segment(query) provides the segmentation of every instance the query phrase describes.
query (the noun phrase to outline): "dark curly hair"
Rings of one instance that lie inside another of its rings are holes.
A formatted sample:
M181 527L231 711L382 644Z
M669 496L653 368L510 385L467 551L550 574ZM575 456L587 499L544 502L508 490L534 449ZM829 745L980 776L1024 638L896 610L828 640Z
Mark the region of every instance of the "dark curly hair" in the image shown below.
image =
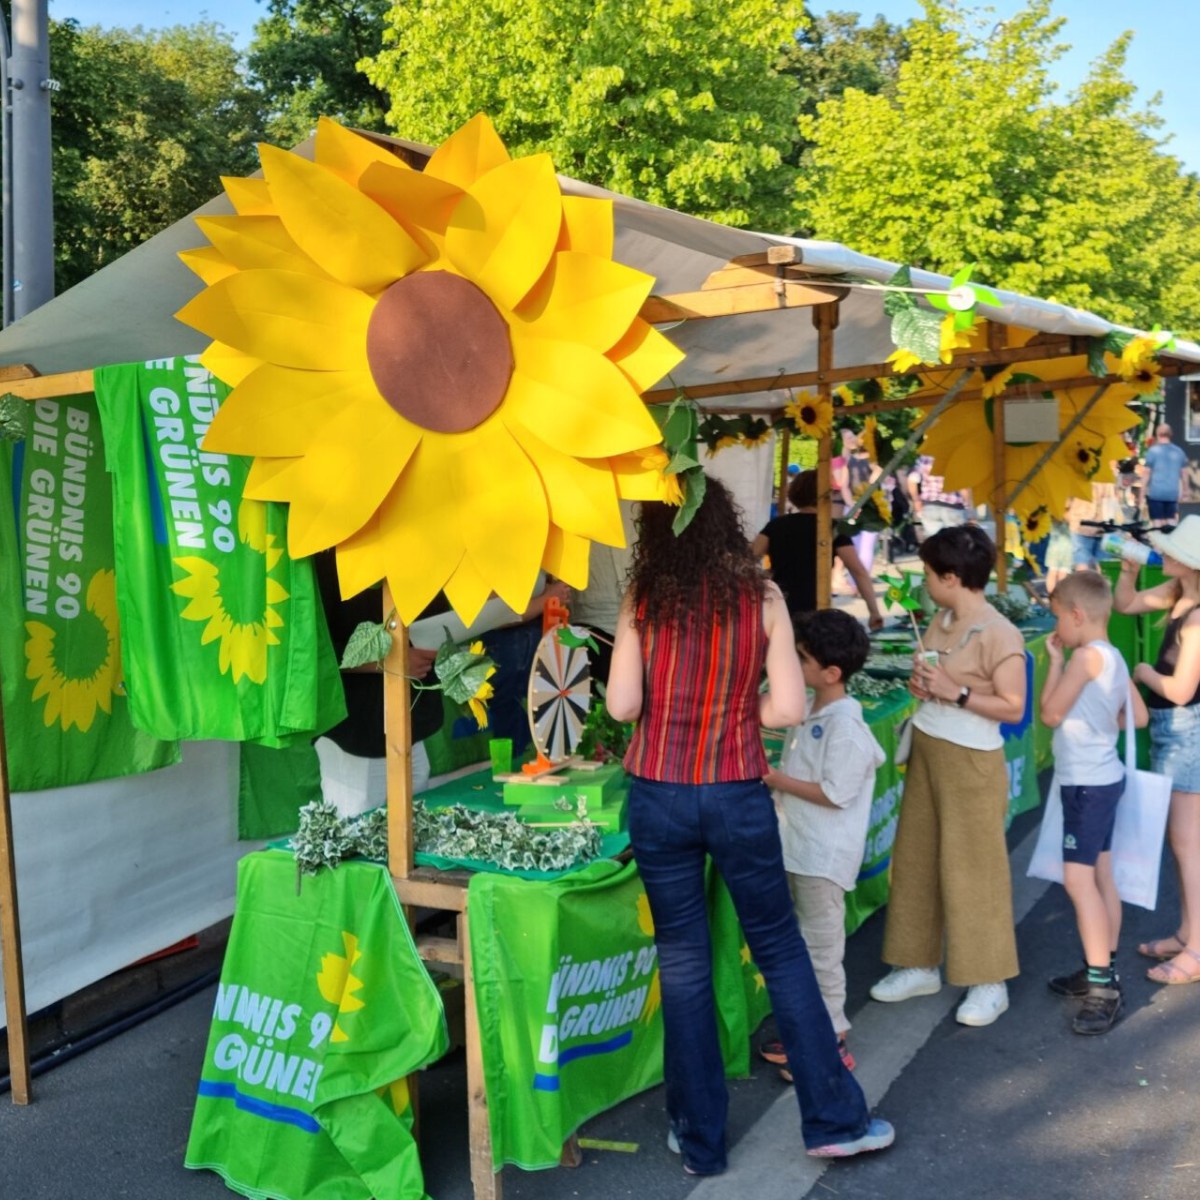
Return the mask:
M827 609L804 615L794 620L797 647L805 652L823 668L839 667L843 683L847 681L862 668L870 653L871 646L869 636L857 619L841 609Z
M702 603L707 615L730 613L747 590L761 599L764 591L764 578L743 529L740 513L725 485L708 476L704 499L686 529L677 537L671 527L679 509L657 502L643 502L638 520L638 539L629 573L629 585L639 622L668 622L697 611Z

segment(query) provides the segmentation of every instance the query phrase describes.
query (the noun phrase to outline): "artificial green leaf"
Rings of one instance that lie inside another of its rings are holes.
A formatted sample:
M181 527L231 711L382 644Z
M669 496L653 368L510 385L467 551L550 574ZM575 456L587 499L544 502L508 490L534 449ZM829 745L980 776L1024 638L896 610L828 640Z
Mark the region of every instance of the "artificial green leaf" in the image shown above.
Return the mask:
M707 477L702 470L697 469L685 473L679 477L684 493L684 500L675 517L672 526L673 533L677 536L683 532L694 517L702 502L706 491Z
M891 335L895 345L919 356L923 362L938 362L940 355L940 332L941 318L935 314L915 307L892 316Z
M1088 341L1087 366L1089 374L1099 378L1107 374L1107 367L1105 363L1106 337L1090 337Z
M340 664L342 669L350 670L371 663L382 663L392 649L393 637L383 623L363 622L354 629L347 641Z
M916 308L916 302L911 293L900 291L889 290L883 302L883 310L886 315L893 317L902 312ZM899 268L887 282L885 286L889 288L908 288L912 286L911 272L909 267L905 265Z

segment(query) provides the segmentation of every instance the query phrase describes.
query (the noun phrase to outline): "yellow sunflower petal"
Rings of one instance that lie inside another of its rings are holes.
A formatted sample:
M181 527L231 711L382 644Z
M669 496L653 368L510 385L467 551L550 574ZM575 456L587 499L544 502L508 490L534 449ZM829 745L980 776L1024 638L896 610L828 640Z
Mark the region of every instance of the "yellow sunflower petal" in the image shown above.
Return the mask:
M343 371L302 371L267 363L255 370L225 399L205 438L204 449L225 453L290 458L304 453L323 436L322 429L350 405L374 403L379 407L379 424L370 444L400 417L380 398L368 372L361 370Z
M582 590L588 586L590 543L588 539L566 531L556 525L551 524L542 562L543 567L557 578L562 580L574 588Z
M314 145L314 158L316 163L353 185L357 184L368 167L375 163L383 163L406 170L411 170L402 159L385 147L352 132L329 118L323 116L318 119Z
M662 500L664 493L661 473L656 467L648 466L642 451L610 457L607 461L613 473L619 497L626 500Z
M560 451L582 457L608 457L661 441L660 431L625 375L608 359L583 345L517 336L514 329L512 340L515 365L504 413Z
M504 163L474 183L455 209L446 232L445 248L448 259L462 274L478 284L492 299L513 310L538 280L553 254L561 220L561 194L549 155L540 154Z
M623 337L607 352L607 356L626 374L639 394L660 381L685 358L684 352L646 321L637 317Z
M609 200L570 196L564 196L562 201L563 213L563 222L558 245L558 249L579 251L611 259L613 254L614 232L613 203Z
M271 486L277 497L289 501L288 548L293 558L303 557L340 542L361 528L390 490L422 438L422 431L399 418L381 420L378 404L361 402L345 407L323 437L318 452L291 459L273 477ZM363 446L371 445L371 453L363 454Z
M218 341L213 341L200 356L199 362L216 378L231 387L236 386L261 364L261 360L225 345Z
M516 311L528 334L554 339L579 340L602 352L609 350L628 332L654 282L652 276L607 259L572 251L564 251L554 255L548 269Z
M514 422L509 429L535 466L541 478L549 504L550 521L565 530L612 545L623 545L624 533L612 471L603 460L590 462L560 453L534 434Z
M343 590L374 573L375 578L386 575L395 607L405 624L412 622L451 576L463 558L462 520L472 520L474 515L456 504L429 504L429 496L453 493L458 481L447 469L446 455L426 437L382 505L377 528L373 531L369 525L339 546L338 557ZM343 553L347 560L344 575L342 565ZM479 461L471 458L472 468Z
M339 544L336 553L336 561L340 594L344 600L352 597L378 582L383 576L383 566L378 555L381 544L380 523L377 513L353 535Z
M544 488L534 465L501 421L492 417L471 434L477 444L464 456L448 437L426 437L426 445L454 461L453 481L467 517L462 532L467 554L498 595L517 612L522 611L530 599L538 573L549 524L548 507ZM489 464L487 471L478 470L479 461Z
M177 312L177 318L215 339L262 360L304 369L331 370L359 367L363 364L366 329L375 306L373 299L355 288L295 272L261 270L242 272L212 285Z
M463 189L454 184L432 177L424 172L401 170L382 164L374 164L365 171L360 183L361 190L405 227L420 241L423 233L443 234L455 206L464 194Z
M234 273L237 269L220 251L211 246L180 252L178 256L183 263L207 285Z
M218 252L237 269L249 270L261 268L298 271L326 278L326 273L301 249L287 232L279 218L274 216L239 217L197 217L196 223Z
M260 455L254 458L247 475L246 481L243 487L243 498L265 501L271 500L286 501L288 497L286 487L278 482L281 476L286 479L285 473L296 461L294 457L282 458L271 458Z
M475 566L469 557L465 555L443 589L454 610L464 622L469 624L476 617L491 594L491 588L487 581Z
M422 173L465 189L492 170L512 160L488 117L481 112L465 124L436 149Z
M275 215L269 187L264 179L256 177L250 178L231 176L221 176L221 182L229 199L238 214L244 216Z
M426 262L426 251L376 203L336 175L289 152L265 144L259 148L262 165L276 209L289 234L331 277L355 288L375 293Z

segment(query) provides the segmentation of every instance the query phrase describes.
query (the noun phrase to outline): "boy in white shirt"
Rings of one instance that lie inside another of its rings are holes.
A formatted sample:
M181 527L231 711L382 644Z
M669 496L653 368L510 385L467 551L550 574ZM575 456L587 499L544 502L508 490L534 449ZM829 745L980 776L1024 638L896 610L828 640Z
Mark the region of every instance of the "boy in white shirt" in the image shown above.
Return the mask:
M1083 969L1048 981L1054 994L1085 999L1071 1026L1076 1034L1095 1035L1106 1033L1119 1017L1124 1000L1114 962L1121 921L1121 903L1112 874L1111 847L1117 805L1125 789L1125 771L1115 749L1127 702L1131 696L1135 726L1147 725L1147 707L1132 683L1126 663L1108 640L1107 630L1112 604L1112 588L1102 574L1085 570L1065 577L1053 590L1050 603L1057 625L1048 641L1049 667L1039 703L1042 722L1053 729L1053 751L1063 810L1063 868L1065 888L1074 906L1085 959ZM1064 668L1064 648L1072 652Z
M845 892L854 888L864 852L877 770L886 756L864 721L860 703L846 692L846 681L863 666L870 651L869 637L858 621L841 610L823 610L797 620L796 635L805 681L814 694L806 720L789 730L779 770L769 771L764 780L772 789L779 814L783 856L799 924L847 1067L856 1065L846 1046L845 1034L850 1027L844 1011L846 986L843 962L845 943ZM780 1043L768 1042L759 1051L767 1061L786 1064Z

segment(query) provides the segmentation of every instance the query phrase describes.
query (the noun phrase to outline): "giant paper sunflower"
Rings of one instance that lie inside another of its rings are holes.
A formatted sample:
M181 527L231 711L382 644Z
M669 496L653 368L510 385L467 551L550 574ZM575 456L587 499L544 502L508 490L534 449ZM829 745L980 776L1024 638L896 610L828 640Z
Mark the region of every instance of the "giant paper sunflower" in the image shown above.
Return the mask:
M1091 499L1091 483L1112 480L1109 463L1127 455L1121 432L1137 424L1140 418L1126 406L1136 392L1123 381L1110 383L1102 398L1091 408L1073 432L1040 467L1011 507L1024 524L1042 509L1042 520L1063 516L1069 498ZM991 444L994 397L960 401L944 412L922 442L922 453L932 456L947 490L972 489L978 502L990 501L995 487ZM999 390L1005 395L1055 395L1059 402L1059 428L1064 430L1095 393L1095 385L1058 388L1054 383L1088 375L1086 359L1081 356L1020 364L1013 372L1002 372L989 381L1003 380ZM1006 495L1037 465L1049 443L1007 444L1006 449ZM953 383L958 374L941 372L924 394L938 395ZM1008 345L1020 345L1032 335L1030 331L1007 328Z
M225 180L236 216L198 219L212 246L182 256L208 286L177 315L214 339L202 361L234 388L209 430L204 449L255 456L245 495L290 503L288 547L294 557L336 545L341 592L346 597L385 577L401 618L409 622L442 587L462 619L470 621L493 590L516 610L524 609L541 566L578 587L586 584L589 541L624 545L618 499L660 498L664 480L640 452L662 440L639 395L680 361L682 353L637 315L654 279L614 261L611 202L563 195L547 155L512 160L486 117L479 115L449 138L417 172L387 150L324 119L317 130L314 162L270 146L260 147L263 178Z

